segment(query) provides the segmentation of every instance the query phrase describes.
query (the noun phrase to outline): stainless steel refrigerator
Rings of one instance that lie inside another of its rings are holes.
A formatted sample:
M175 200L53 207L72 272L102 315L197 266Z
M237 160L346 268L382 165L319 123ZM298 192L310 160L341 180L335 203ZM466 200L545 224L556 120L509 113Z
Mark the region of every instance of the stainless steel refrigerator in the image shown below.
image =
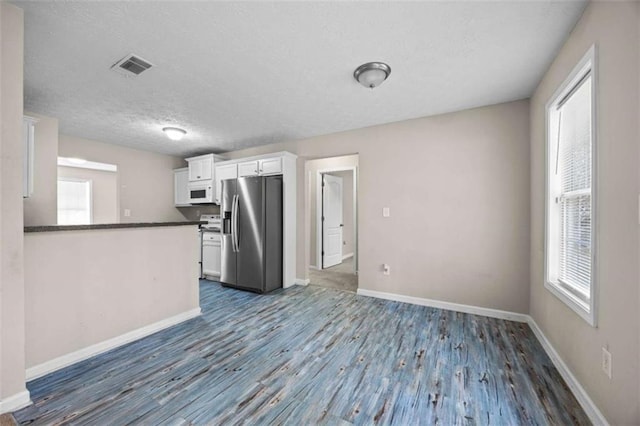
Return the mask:
M222 257L220 282L225 286L263 293L282 287L283 275L283 219L282 176L270 176L266 177L247 177L222 181L222 192L220 213L222 217L222 236L221 243Z

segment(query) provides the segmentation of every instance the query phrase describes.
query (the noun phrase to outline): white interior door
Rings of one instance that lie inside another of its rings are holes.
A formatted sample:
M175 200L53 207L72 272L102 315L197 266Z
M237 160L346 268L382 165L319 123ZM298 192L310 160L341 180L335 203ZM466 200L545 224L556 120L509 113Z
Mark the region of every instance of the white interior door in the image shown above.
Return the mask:
M343 220L342 216L343 210L343 182L341 177L323 174L323 192L322 196L323 200L323 244L322 269L327 268L342 263L343 229Z

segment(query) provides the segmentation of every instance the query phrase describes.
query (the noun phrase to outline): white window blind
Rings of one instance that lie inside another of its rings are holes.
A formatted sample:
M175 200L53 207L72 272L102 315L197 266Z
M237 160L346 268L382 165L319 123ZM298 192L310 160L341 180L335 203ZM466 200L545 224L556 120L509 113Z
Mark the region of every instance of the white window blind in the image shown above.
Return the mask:
M592 127L591 100L591 76L587 75L579 84L563 101L558 108L558 116L557 167L556 176L559 181L560 194L556 201L560 206L559 266L558 277L559 281L574 290L584 299L590 296L592 247L591 211L592 151L591 131Z
M592 46L556 91L546 106L546 132L547 138L546 163L545 268L545 287L591 325L596 326L596 297L595 262L597 249L595 238L596 208L595 177L597 124L595 107L597 74L596 61L596 47Z
M83 180L59 179L58 182L58 225L65 225L92 224L91 203L91 181Z

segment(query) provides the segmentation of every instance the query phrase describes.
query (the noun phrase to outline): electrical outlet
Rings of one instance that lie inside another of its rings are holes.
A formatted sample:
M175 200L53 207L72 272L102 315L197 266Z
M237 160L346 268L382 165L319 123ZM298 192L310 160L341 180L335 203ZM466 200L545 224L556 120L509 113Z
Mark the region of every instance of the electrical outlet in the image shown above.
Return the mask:
M385 275L390 275L390 266L388 264L383 264L382 266L384 276Z
M602 369L609 379L611 379L612 375L612 364L611 353L604 347L602 347Z
M129 209L124 209L124 216L126 217L130 217L131 215L131 210Z
M388 207L384 207L383 210L383 217L390 217L390 208Z

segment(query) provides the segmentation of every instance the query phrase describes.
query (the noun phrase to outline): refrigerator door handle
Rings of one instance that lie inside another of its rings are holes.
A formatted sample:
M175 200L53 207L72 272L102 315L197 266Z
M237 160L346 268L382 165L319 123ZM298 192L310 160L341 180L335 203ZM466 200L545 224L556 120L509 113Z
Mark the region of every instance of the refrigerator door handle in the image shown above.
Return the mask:
M231 235L231 246L232 252L236 252L235 241L236 219L235 210L236 206L235 203L237 195L233 195L233 196L231 204L231 227L230 231Z
M235 195L234 201L233 212L234 219L233 230L233 234L232 238L235 252L239 252L239 240L238 236L239 226L238 224L239 220L239 195Z

